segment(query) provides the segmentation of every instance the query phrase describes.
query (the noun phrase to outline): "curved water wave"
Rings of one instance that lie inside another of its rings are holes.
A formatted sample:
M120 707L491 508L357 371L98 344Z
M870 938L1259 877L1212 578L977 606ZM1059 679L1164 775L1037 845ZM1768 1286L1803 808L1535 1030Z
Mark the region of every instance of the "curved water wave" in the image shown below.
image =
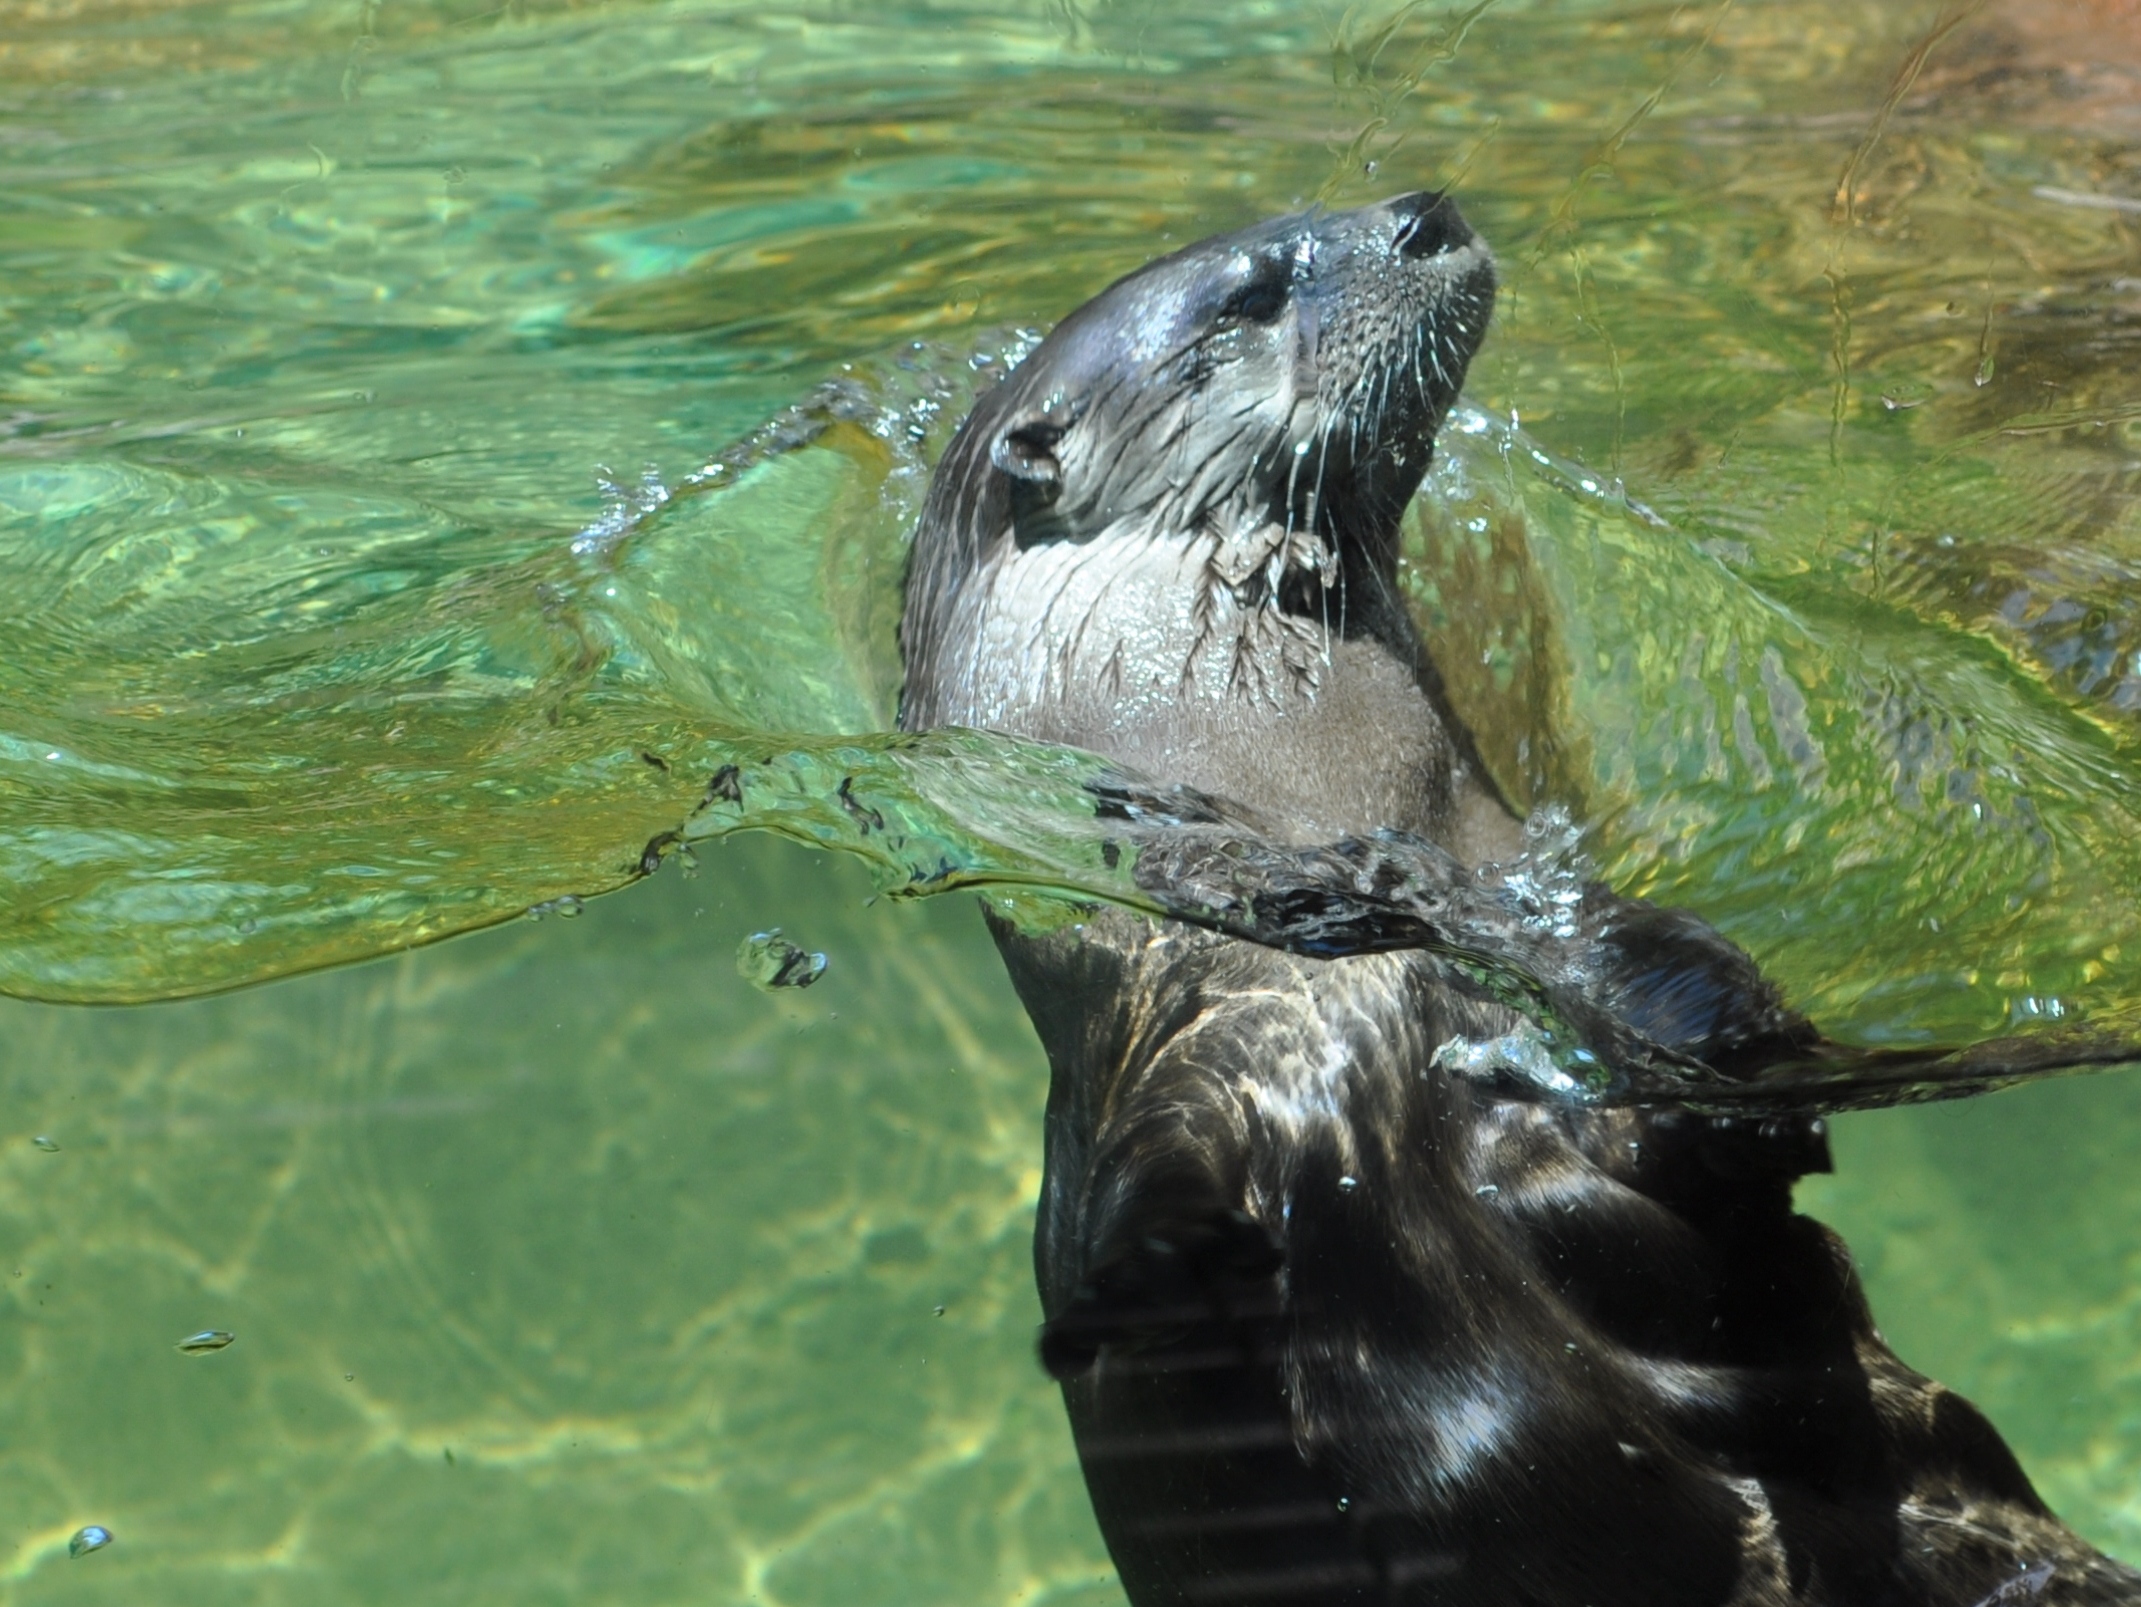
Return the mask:
M972 732L895 735L899 574L930 461L977 388L1019 358L1033 337L1007 333L965 353L919 343L848 371L676 485L610 476L608 510L570 536L469 529L411 499L367 488L288 488L105 463L37 464L0 477L0 575L31 607L0 759L12 795L0 852L13 887L0 986L34 998L132 1001L208 991L402 948L623 886L704 838L761 828L862 858L890 893L986 888L1033 920L1068 896L1111 899L1312 953L1429 946L1541 1019L1572 1097L1851 1105L1926 1098L2132 1054L2116 1028L2141 1002L2122 952L2136 914L2113 890L2140 880L2120 742L2085 706L2001 666L1980 637L1793 576L1763 586L1724 550L1476 408L1456 415L1410 531L1406 574L1450 692L1512 797L1594 821L1587 851L1621 889L1701 911L1756 954L1833 1037L1863 1040L1736 1080L1710 1044L1646 1039L1574 931L1540 941L1523 918L1528 865L1477 881L1417 842L1286 851L1223 810L1120 809L1122 778L1094 757ZM1985 975L2008 952L2031 965L2022 1007L2010 971ZM1213 853L1232 866L1233 892L1213 894Z

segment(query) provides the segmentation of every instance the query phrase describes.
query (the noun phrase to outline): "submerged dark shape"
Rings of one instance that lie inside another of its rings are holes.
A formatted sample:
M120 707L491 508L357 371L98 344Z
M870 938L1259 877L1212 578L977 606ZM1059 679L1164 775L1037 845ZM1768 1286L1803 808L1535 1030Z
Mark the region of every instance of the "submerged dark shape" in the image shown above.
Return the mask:
M1954 1607L2023 1599L2072 1604L2141 1601L2141 1580L2061 1527L1983 1417L1887 1351L1836 1237L1790 1208L1793 1180L1829 1165L1817 1114L1602 1106L1671 1092L1712 1103L1819 1063L1826 1048L1740 952L1698 920L1569 883L1525 893L1526 841L1450 712L1393 584L1398 521L1485 329L1494 294L1493 258L1446 199L1421 193L1355 212L1283 218L1193 246L1129 276L1074 313L971 413L939 465L919 531L903 624L908 728L955 722L1095 749L1125 767L1095 803L1136 850L1139 881L1185 922L1100 910L1074 930L996 936L1053 1066L1036 1260L1045 1313L1041 1358L1061 1380L1097 1515L1133 1603L1452 1603L1472 1607Z

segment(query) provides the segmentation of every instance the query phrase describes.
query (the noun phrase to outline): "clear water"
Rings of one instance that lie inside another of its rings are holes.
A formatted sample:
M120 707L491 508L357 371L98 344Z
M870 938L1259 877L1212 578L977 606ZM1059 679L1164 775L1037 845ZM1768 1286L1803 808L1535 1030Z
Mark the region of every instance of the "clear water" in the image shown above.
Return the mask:
M1504 306L1412 547L1414 592L1505 783L1591 821L1590 853L1623 886L1701 908L1751 947L1833 1031L1864 1041L1956 1040L2041 1022L2121 1024L2141 1009L2141 657L2141 21L2120 1L1968 12L1848 6L781 5L55 4L0 19L0 990L0 1493L0 1601L1116 1600L1051 1390L1032 1365L1026 1256L1044 1069L965 898L862 903L874 883L1110 885L1076 798L1079 759L972 738L887 743L900 543L922 472L985 362L1157 248L1283 208L1453 180L1505 262ZM1838 1174L1803 1195L1852 1239L1896 1348L1988 1407L2054 1504L2101 1544L2141 1559L2141 1084L2116 1073L1959 1106L1839 1120ZM699 839L643 885L556 918L233 994L123 1009L376 954L620 886L669 831ZM831 964L809 992L760 993L735 973L738 940L774 924ZM835 376L848 387L825 434L728 447ZM725 763L744 766L743 803L697 808ZM70 1561L67 1537L91 1522L115 1543ZM239 1335L203 1357L174 1348L204 1327Z

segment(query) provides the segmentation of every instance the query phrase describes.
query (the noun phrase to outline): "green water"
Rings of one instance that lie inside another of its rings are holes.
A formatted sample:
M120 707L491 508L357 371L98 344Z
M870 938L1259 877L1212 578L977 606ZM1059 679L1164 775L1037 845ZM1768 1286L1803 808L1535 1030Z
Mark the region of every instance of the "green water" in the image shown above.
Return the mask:
M1164 245L1296 205L1453 180L1504 262L1504 302L1412 542L1408 578L1457 696L1512 793L1574 807L1617 883L1703 910L1750 947L1832 1031L1866 1042L1952 1041L2049 1022L2122 1025L2141 1011L2141 204L2141 30L2115 6L1946 14L1931 6L752 5L57 4L0 19L0 992L0 1486L0 1601L1116 1600L1052 1393L1029 1360L1028 1236L1044 1069L965 898L861 903L873 887L1040 881L1110 890L1071 757L971 737L888 743L900 546L928 460L993 355ZM2128 1073L1837 1124L1838 1176L1803 1191L1855 1244L1891 1341L1992 1411L2053 1503L2103 1545L2141 1558L2141 1088ZM772 923L832 960L817 988L772 998L736 977L738 939ZM288 979L621 886L667 834L657 875L583 913ZM847 387L818 425L730 447L831 377ZM743 766L742 802L699 806L726 763ZM66 1536L94 1521L117 1543L70 1562ZM212 1356L173 1348L203 1327L239 1335Z

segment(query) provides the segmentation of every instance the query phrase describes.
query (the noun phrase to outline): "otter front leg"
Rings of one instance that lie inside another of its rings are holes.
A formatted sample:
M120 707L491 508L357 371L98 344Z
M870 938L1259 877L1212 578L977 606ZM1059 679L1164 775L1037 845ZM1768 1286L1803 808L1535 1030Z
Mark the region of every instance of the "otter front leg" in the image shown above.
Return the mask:
M1047 1316L1039 1344L1043 1364L1058 1380L1084 1373L1105 1350L1125 1356L1191 1343L1197 1351L1256 1349L1279 1311L1282 1249L1274 1233L1246 1209L1250 1141L1233 1091L1213 1071L1164 1054L1098 1099L1093 1067L1059 1067L1051 1097L1043 1218L1036 1248Z
M1187 929L1158 927L1122 912L1097 912L1078 929L1029 938L992 919L994 935L1051 1063L1045 1170L1035 1242L1036 1270L1046 1318L1040 1345L1043 1364L1059 1380L1085 1373L1104 1349L1128 1356L1197 1336L1215 1346L1233 1343L1246 1324L1268 1328L1278 1309L1282 1250L1269 1224L1256 1220L1249 1182L1254 1144L1239 1088L1241 1066L1205 1063L1213 1041L1201 1031L1211 1004L1228 993L1222 971L1241 954L1237 945Z

